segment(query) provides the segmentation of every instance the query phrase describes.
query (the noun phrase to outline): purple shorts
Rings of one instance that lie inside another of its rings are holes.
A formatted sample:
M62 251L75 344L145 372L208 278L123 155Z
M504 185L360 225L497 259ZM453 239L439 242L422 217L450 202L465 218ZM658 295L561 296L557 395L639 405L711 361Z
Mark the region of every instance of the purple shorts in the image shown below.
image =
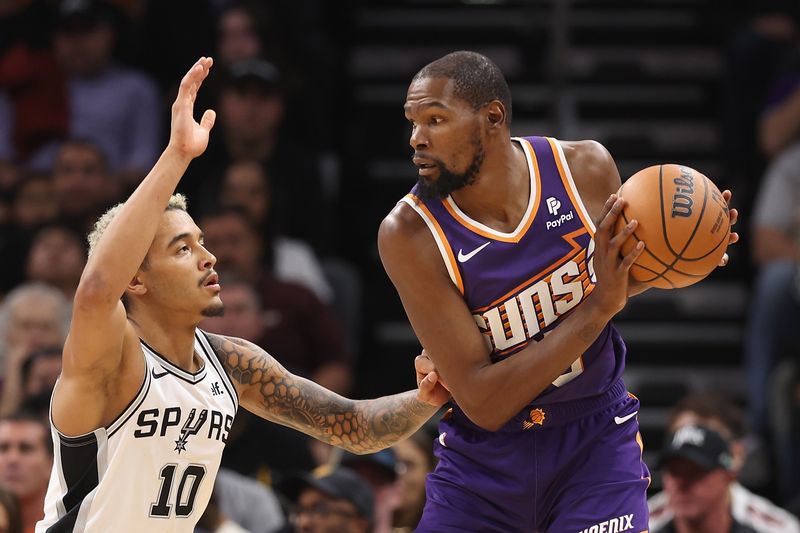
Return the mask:
M439 461L435 471L428 475L426 485L427 501L417 532L579 533L644 532L648 530L646 494L650 473L641 456L642 450L637 417L640 402L627 392L621 380L607 392L598 396L526 409L497 432L488 432L474 425L457 407L440 422L435 451Z

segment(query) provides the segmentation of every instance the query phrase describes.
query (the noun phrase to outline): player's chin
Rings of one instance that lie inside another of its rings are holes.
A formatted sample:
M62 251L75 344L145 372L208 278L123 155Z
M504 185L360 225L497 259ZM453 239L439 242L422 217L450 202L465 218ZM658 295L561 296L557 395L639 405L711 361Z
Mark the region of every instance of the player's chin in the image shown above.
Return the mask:
M203 317L216 317L224 315L224 306L221 300L218 295L213 298L211 303L204 308L201 313Z

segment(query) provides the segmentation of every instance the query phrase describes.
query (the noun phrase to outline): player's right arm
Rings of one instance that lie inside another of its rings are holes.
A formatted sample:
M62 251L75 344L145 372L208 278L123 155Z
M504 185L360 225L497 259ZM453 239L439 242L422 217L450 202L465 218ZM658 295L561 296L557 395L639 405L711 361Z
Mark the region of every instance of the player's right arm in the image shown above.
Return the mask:
M193 119L193 108L198 89L208 73L212 63L211 58L200 58L184 77L172 108L171 134L169 144L153 168L111 221L87 262L75 294L70 332L64 347L62 374L54 394L53 421L61 431L71 435L81 434L111 422L137 391L143 377L144 365L141 357L134 357L138 345L137 336L128 322L121 298L139 269L151 245L166 206L189 162L204 151L215 116L213 112L207 110L199 124Z
M625 202L612 196L604 207L595 237L596 247L594 262L597 285L591 297L577 307L540 341L529 345L513 356L492 365L483 337L461 295L450 279L430 232L417 214L404 203L400 203L381 224L378 239L380 255L387 273L396 287L415 333L458 404L474 423L488 430L497 430L541 393L593 343L607 323L626 304L628 270L643 249L637 246L627 257L619 258L621 245L635 229L635 222L614 236L614 224Z

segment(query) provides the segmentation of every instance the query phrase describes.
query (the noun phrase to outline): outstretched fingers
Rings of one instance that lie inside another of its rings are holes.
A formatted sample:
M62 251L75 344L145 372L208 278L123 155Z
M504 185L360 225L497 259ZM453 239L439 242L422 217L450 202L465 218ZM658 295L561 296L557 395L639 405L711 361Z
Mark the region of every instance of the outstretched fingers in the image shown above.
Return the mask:
M186 73L180 83L178 93L178 101L189 101L193 103L200 86L208 74L213 63L213 59L209 57L201 57Z

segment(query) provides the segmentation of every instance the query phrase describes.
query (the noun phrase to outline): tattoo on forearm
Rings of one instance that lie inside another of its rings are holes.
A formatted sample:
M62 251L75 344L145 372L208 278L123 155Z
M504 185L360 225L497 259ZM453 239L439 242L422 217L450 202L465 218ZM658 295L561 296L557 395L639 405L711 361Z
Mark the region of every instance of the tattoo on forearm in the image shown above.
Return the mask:
M345 398L305 379L299 378L286 371L273 357L254 344L237 338L209 335L211 344L226 370L242 392L243 402L251 410L263 417L299 430L323 441L356 452L367 452L380 450L412 434L435 412L436 408L418 400L413 391L372 400L356 401Z

